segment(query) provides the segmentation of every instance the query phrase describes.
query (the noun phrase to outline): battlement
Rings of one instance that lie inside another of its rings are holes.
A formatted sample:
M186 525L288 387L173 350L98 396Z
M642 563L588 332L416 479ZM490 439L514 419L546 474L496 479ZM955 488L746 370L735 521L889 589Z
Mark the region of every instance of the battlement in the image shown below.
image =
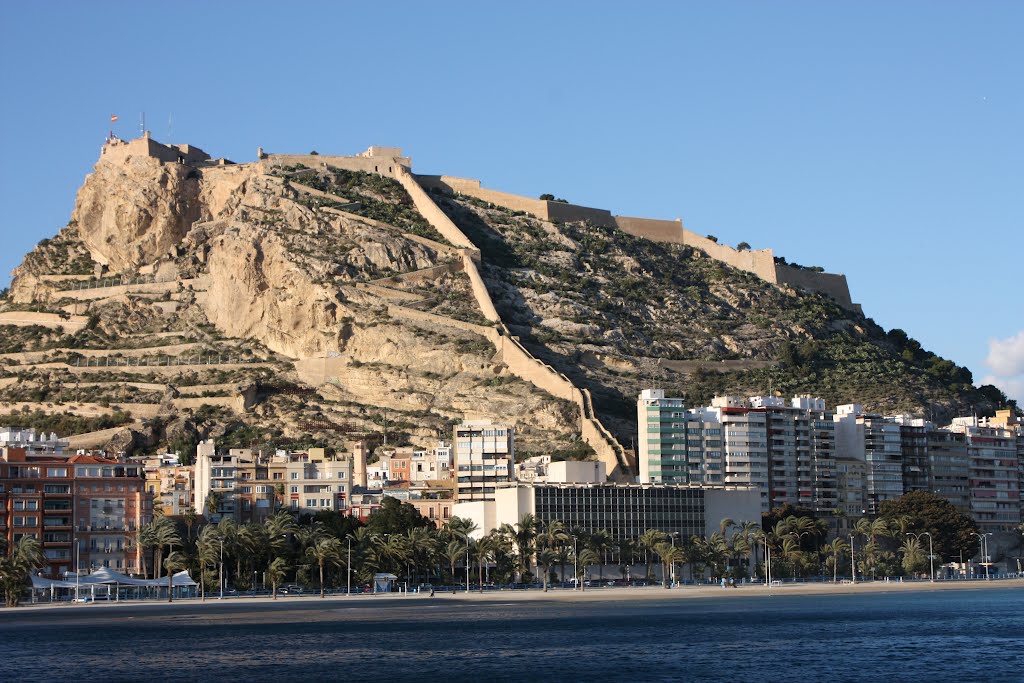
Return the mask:
M324 155L320 154L267 154L260 147L258 151L258 163L268 170L275 167L302 165L309 168L319 168L334 167L350 171L374 173L397 179L401 173L410 171L411 165L411 158L403 157L401 148L372 146L365 151L353 156Z
M825 294L844 307L859 312L861 306L852 302L845 275L820 272L776 264L773 250L738 250L685 229L681 219L665 220L612 215L611 211L558 201L541 200L484 188L479 180L440 175L416 175L416 179L424 188L452 195L470 196L513 211L522 211L543 220L561 222L586 221L594 225L621 230L628 234L658 242L688 246L702 250L711 257L733 267L753 274L767 282Z
M197 165L211 160L211 156L200 149L189 144L173 145L159 143L151 138L149 131L146 131L142 137L127 141L112 137L105 143L101 151L101 159L115 162L124 160L129 156L145 156L157 159L165 163L179 163L191 165Z

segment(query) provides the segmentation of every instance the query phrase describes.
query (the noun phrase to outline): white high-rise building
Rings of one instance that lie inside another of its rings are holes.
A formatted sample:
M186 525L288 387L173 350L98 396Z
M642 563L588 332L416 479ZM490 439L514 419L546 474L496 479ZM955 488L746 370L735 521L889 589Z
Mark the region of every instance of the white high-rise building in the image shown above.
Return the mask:
M507 425L495 424L488 421L466 421L454 427L453 457L457 480L455 489L456 499L460 502L493 500L496 487L506 485L514 480L514 443L513 428Z

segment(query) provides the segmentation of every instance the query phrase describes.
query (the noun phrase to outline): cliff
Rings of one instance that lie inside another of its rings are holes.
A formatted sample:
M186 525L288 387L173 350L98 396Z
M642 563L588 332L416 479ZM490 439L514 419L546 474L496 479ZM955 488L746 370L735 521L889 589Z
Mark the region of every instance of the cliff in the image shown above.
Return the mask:
M74 414L112 449L135 450L214 437L224 446L340 445L357 437L428 446L464 417L515 424L519 453L593 454L618 478L629 478L635 429L635 395L655 384L697 406L718 393L814 393L833 404L857 401L874 410L950 414L971 405L982 411L1000 397L971 387L971 373L929 353L899 331L883 331L849 301L845 278L779 266L768 252L743 253L696 238L677 222L617 217L599 210L536 199L508 209L515 196L495 192L480 200L479 182L460 195L457 179L411 175L409 160L392 148L374 148L359 157L267 155L248 165L216 160L195 147L163 145L148 138L108 144L79 192L70 224L26 256L0 309L0 385L5 409ZM110 439L110 419L124 427Z

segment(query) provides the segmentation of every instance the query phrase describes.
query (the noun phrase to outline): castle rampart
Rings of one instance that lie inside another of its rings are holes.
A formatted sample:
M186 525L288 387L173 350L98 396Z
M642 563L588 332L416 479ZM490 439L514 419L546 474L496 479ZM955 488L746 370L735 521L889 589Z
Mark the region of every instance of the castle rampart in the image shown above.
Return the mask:
M770 284L781 284L827 295L846 308L860 311L860 306L852 302L845 276L777 265L772 250L739 250L718 243L684 228L680 219L675 221L611 215L610 211L561 202L541 200L483 188L479 180L440 175L415 175L416 179L423 187L453 195L460 194L476 198L513 211L523 211L543 220L567 222L586 221L599 226L619 229L629 234L658 242L688 246L704 251L711 257L730 266L753 274Z

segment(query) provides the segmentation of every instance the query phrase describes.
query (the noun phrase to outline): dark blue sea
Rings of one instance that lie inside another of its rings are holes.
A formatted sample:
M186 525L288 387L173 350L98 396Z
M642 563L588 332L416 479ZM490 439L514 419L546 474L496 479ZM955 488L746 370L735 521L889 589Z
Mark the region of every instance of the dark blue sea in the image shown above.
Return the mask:
M348 681L667 681L836 682L841 681L1024 682L1024 588L1006 588L819 596L763 595L752 588L747 595L688 599L603 600L580 602L503 599L500 593L468 601L455 597L365 598L254 603L178 602L173 605L99 605L0 612L0 680L152 681L179 680L275 681L343 680Z

